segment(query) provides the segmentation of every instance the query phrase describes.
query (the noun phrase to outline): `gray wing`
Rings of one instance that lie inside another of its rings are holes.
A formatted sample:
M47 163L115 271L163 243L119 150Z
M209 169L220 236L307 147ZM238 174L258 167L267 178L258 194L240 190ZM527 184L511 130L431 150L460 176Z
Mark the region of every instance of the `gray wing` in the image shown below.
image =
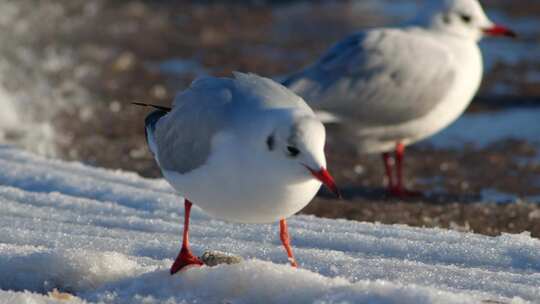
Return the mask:
M366 125L379 125L398 124L424 116L432 110L448 93L454 82L456 73L452 65L453 58L446 48L438 44L419 30L414 29L404 30L382 29L352 35L329 50L316 64L292 76L283 83L306 100L309 104L320 110L329 111L339 116L352 118Z
M156 148L155 155L161 168L183 174L193 170L205 164L211 152L211 141L217 133L226 129L229 123L226 115L232 96L228 88L226 79L209 78L194 82L189 89L179 94L175 99L173 109L156 123L149 143L153 141Z

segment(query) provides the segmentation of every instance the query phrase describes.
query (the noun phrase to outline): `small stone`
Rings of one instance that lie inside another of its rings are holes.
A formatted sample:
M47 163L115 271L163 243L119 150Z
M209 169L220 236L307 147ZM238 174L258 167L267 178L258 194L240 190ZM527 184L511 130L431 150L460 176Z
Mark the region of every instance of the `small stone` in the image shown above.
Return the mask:
M53 291L48 293L49 297L59 301L70 301L74 299L74 297L72 294L58 291L58 289L54 288Z
M143 147L138 147L140 148L130 150L129 155L131 158L136 159L140 159L146 156L148 154L146 154L147 152L146 147L142 146Z
M362 175L364 174L366 170L365 169L362 165L356 165L354 168L354 172L358 175Z
M450 165L448 163L444 162L445 163L441 163L440 166L440 170L443 172L445 172L449 170Z
M109 110L114 113L118 113L121 109L122 108L120 102L118 101L114 101L109 104Z
M530 220L536 220L540 219L540 209L536 209L538 210L535 210L529 213L528 216Z
M79 113L79 119L84 122L86 122L93 118L94 114L94 112L92 108L90 107L85 107L81 109L80 108L78 115Z
M126 71L130 69L134 66L136 59L134 55L134 54L127 52L120 55L113 64L113 69L118 72L121 72Z
M204 264L211 267L214 266L221 264L237 264L243 261L243 258L239 256L231 255L233 254L217 251L212 251L206 250L208 251L205 251L201 257L200 257Z
M167 89L162 85L156 85L152 87L151 92L152 96L158 99L163 99L167 97Z

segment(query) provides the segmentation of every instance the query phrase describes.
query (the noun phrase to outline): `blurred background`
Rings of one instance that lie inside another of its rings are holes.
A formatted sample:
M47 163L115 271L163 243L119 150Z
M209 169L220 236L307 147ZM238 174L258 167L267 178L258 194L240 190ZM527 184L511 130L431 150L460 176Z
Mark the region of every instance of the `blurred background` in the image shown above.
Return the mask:
M210 74L228 76L235 70L279 78L312 62L329 46L349 33L371 27L396 25L405 22L422 9L423 1L407 0L307 1L261 1L23 0L0 0L0 140L49 157L79 161L96 166L133 171L148 177L159 177L160 173L146 147L142 121L149 110L129 105L135 101L169 105L176 92L186 87L196 77ZM383 186L384 176L379 155L357 155L344 141L339 130L330 129L327 150L330 170L343 190L345 199L338 201L322 193L302 212L327 217L431 227L443 227L492 235L508 232L530 231L533 236L540 237L540 2L536 0L491 0L482 2L493 21L509 26L520 34L519 40L489 39L482 43L486 72L481 91L464 117L451 127L435 137L410 148L406 165L409 187L426 192L426 198L403 201L385 197Z

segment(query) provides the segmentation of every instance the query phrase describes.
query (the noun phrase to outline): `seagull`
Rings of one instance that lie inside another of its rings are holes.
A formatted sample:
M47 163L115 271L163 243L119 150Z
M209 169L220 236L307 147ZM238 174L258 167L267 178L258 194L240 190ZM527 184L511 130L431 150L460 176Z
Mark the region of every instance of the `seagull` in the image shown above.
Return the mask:
M436 0L427 5L426 12L418 17L413 24L399 28L377 28L354 34L337 43L312 65L286 78L283 84L306 100L318 112L325 123L339 123L352 134L359 153L382 153L389 193L394 196L403 197L421 194L405 189L403 178L403 160L406 146L431 136L448 126L464 112L479 88L483 71L482 58L478 43L485 36L503 36L516 37L515 33L505 27L495 24L488 18L477 0ZM395 164L395 179L392 171Z
M280 238L288 256L288 260L293 267L297 266L290 244L286 218L298 212L310 202L323 184L338 196L339 192L333 178L326 169L325 144L325 128L303 99L275 81L252 74L234 73L234 78L206 77L195 80L188 89L177 95L172 108L153 106L158 109L148 115L145 121L146 140L152 153L165 178L184 199L184 226L182 247L170 270L171 275L190 265L203 265L202 261L192 253L189 244L189 223L191 207L193 203L215 218L238 223L269 223L280 221Z

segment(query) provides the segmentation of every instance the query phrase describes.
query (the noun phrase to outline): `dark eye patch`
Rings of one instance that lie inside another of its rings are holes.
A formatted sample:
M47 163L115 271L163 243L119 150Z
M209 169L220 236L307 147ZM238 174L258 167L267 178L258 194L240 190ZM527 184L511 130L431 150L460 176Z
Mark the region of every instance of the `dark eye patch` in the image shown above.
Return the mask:
M298 148L291 146L287 146L287 150L289 154L291 157L295 157L299 155L300 154L300 150Z
M466 23L470 23L472 21L472 17L470 15L464 14L460 14L460 17L462 21Z
M274 149L275 143L275 139L273 134L269 136L268 137L266 141L266 145L267 143L268 150L272 151Z

